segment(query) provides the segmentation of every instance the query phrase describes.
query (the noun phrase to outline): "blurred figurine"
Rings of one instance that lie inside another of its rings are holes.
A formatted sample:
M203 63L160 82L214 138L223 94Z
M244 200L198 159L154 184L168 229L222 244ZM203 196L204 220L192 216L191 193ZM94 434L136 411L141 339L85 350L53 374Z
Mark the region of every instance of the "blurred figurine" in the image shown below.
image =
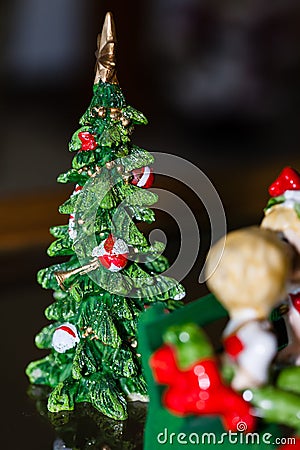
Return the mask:
M241 390L251 387L258 387L267 383L269 376L269 368L272 361L277 352L277 340L275 335L272 331L271 324L268 318L272 309L278 304L285 294L287 280L289 276L292 256L288 244L281 240L276 232L256 227L249 227L231 232L227 235L223 254L219 263L220 248L223 244L223 240L218 241L209 252L207 259L207 267L208 273L213 273L207 282L209 288L228 311L231 318L223 333L225 352L236 371L232 381L232 387L237 390Z
M288 246L275 231L252 227L229 233L223 259L212 277L215 290L228 309L231 317L228 327L235 328L237 338L232 339L231 353L236 353L235 382L244 378L246 389L239 393L230 384L234 367L226 364L226 359L215 354L202 326L210 328L216 349L220 349L220 337L223 327L218 321L227 317L226 311L215 296L211 294L197 300L170 314L164 314L161 304L147 309L139 323L139 340L145 373L149 388L150 402L145 430L144 450L159 450L162 444L176 445L176 440L190 448L201 441L196 437L206 434L214 434L219 443L224 430L255 432L256 436L282 435L282 426L288 427L299 446L300 428L299 412L300 408L300 367L289 366L277 371L276 359L272 360L277 351L276 339L272 332L262 328L270 326L268 319L269 312L284 292L292 256ZM208 264L214 268L213 259L218 253L214 247L208 257ZM259 448L266 449L270 444L264 445L261 438ZM253 450L258 445L248 441L249 448ZM257 416L259 427L254 429ZM190 442L187 436L194 436Z
M265 216L261 224L262 228L274 230L281 233L283 238L289 243L294 251L293 264L293 272L289 282L286 312L283 316L286 323L288 338L288 345L278 354L278 359L287 363L300 366L300 269L299 265L300 257L300 174L290 167L285 167L269 188L269 193L271 197L265 210Z

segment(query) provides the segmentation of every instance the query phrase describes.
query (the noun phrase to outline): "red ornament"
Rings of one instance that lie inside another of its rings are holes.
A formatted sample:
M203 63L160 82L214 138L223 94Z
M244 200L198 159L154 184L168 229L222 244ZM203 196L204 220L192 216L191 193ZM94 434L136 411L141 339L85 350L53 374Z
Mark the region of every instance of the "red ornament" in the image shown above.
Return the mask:
M100 245L94 248L92 252L92 256L96 256L102 265L109 270L113 272L117 272L123 269L126 265L128 260L128 256L129 250L127 244L120 238L116 239L111 233L106 240L102 241Z
M144 166L144 167L138 169L134 169L132 172L133 178L131 182L131 184L144 188L149 188L153 185L154 179L153 169L148 166Z
M234 359L244 350L244 345L237 335L231 335L227 337L226 337L223 342L225 352L229 355Z
M164 344L150 357L150 365L153 371L154 378L157 383L168 385L163 395L163 402L166 408L176 415L183 416L194 414L197 415L217 415L221 416L225 429L233 431L239 431L238 423L244 423L245 431L249 432L253 431L255 426L255 418L250 414L251 407L242 397L229 386L226 386L221 379L215 359L211 357L200 360L195 363L187 369L183 370L178 367L175 358L175 348L168 344Z
M290 167L285 167L279 175L277 179L273 182L269 188L269 194L273 197L283 195L285 191L290 190L300 190L300 174L296 171Z
M94 137L91 133L87 132L79 132L78 135L79 138L82 143L81 148L80 150L85 151L94 150L97 146L97 142L96 142Z
M294 308L300 313L300 290L299 292L292 294L294 293L290 293L289 295Z
M76 184L76 185L73 192L74 195L78 194L83 188L84 187L78 184Z

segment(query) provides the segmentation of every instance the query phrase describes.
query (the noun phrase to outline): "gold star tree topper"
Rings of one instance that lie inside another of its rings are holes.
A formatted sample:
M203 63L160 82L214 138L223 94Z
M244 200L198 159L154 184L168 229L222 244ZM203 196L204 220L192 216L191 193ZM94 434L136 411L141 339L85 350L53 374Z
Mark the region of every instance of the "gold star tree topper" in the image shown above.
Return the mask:
M116 46L117 42L114 22L113 17L111 12L107 12L104 22L101 34L99 34L97 39L96 64L96 72L94 84L96 84L100 81L116 84L119 84L116 75Z

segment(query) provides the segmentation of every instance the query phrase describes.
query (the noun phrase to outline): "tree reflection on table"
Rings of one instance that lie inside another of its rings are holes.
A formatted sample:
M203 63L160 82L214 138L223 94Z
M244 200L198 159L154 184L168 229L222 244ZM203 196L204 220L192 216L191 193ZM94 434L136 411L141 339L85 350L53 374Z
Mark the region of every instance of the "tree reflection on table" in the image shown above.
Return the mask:
M49 422L54 428L56 433L56 437L53 443L53 450L142 450L143 446L143 434L147 408L147 404L140 402L133 402L128 405L129 418L125 421L117 421L107 417L97 411L87 403L78 404L75 410L57 413L50 413L47 409L47 397L50 391L46 388L41 386L30 386L28 390L29 397L35 401L38 413Z

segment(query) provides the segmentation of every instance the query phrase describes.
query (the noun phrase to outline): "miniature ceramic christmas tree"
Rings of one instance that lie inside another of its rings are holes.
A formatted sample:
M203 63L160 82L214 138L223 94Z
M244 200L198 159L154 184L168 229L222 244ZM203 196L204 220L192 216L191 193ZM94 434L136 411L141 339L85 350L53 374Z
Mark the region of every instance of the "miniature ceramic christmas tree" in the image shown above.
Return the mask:
M96 74L91 104L80 120L81 127L73 135L69 148L76 153L72 162L72 168L58 177L58 181L64 183L75 183L75 188L69 199L60 207L61 214L70 214L69 225L53 226L50 231L56 239L47 250L50 256L70 256L67 261L41 270L38 274L38 281L44 288L54 290L54 302L45 310L45 315L52 323L41 331L36 337L36 344L39 348L50 349L51 353L43 359L30 363L26 371L31 383L50 386L52 390L48 402L48 409L52 412L74 409L77 402L88 402L107 416L121 420L127 418L127 400L146 400L147 392L136 341L136 327L139 316L149 304L163 301L166 309L171 310L179 306L184 295L184 288L172 279L160 274L168 268L168 261L162 254L164 246L158 242L150 244L135 223L140 222L152 223L155 219L154 212L148 207L156 202L157 196L148 189L154 180L150 166L153 161L153 155L131 143L130 138L134 125L148 123L143 114L126 104L116 77L115 54L115 33L112 15L108 12L98 43Z

